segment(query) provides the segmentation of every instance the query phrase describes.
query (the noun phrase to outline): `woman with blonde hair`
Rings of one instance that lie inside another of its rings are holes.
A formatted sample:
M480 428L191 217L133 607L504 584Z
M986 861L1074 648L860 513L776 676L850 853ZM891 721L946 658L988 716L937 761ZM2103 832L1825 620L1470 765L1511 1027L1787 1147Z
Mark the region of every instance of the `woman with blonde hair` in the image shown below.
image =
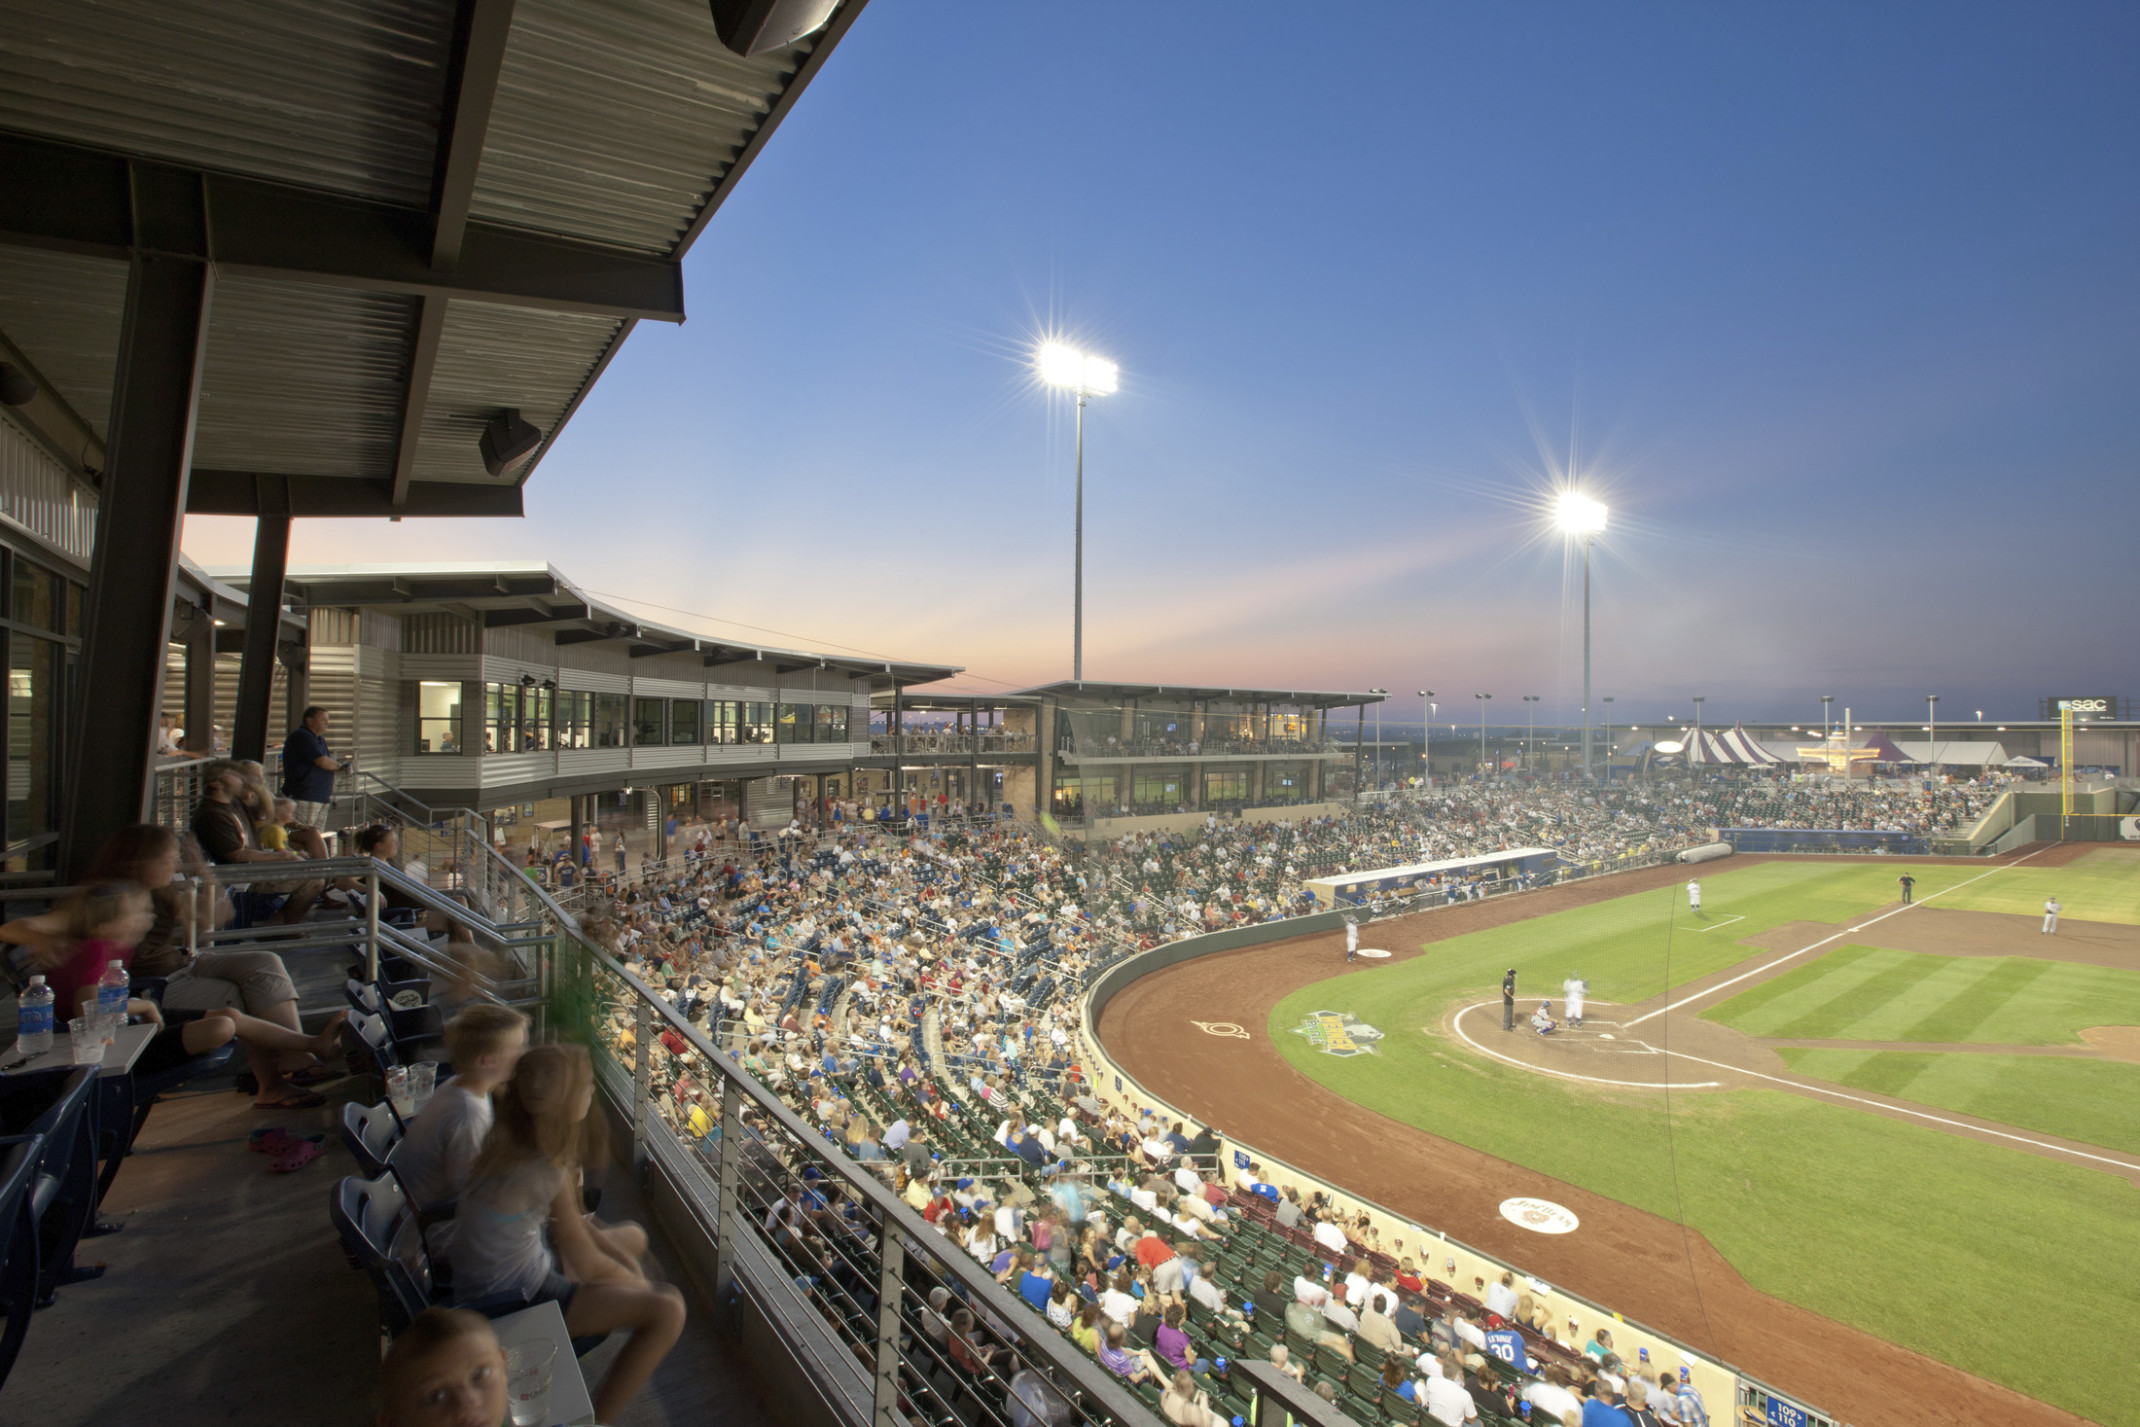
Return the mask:
M584 1047L552 1044L525 1051L499 1095L495 1117L461 1200L451 1252L458 1301L494 1317L551 1300L562 1305L568 1332L576 1338L622 1330L630 1336L593 1398L597 1419L614 1421L679 1337L684 1324L685 1304L677 1289L650 1281L643 1266L647 1237L636 1224L600 1227L581 1208L581 1172L590 1165L598 1170L607 1151L603 1123L593 1106L593 1065Z

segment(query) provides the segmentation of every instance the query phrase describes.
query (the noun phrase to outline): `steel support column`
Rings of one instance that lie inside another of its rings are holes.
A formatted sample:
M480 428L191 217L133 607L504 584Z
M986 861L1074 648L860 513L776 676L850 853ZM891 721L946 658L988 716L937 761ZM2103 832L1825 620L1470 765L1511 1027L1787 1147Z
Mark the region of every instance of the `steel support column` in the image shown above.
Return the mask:
M154 743L213 284L212 271L203 260L173 255L204 250L205 232L198 192L146 178L136 199L163 240L159 254L134 257L131 264L115 371L113 399L71 739L66 750L60 874L63 882L77 877L110 832L141 819L153 776Z
M287 514L264 514L258 517L232 740L233 758L264 762L291 520Z
M185 641L184 746L188 752L206 756L213 752L215 672L215 628L212 618L204 612L197 617Z

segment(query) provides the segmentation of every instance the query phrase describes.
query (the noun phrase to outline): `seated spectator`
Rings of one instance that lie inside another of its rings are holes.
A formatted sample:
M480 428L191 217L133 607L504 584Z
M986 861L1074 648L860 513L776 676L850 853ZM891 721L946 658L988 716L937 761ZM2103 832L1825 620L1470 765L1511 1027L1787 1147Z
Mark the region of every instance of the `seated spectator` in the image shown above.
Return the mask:
M319 1094L286 1083L280 1068L284 1056L302 1057L308 1065L337 1051L347 1018L339 1015L314 1037L228 1008L165 1011L152 1000L130 997L127 1012L160 1028L136 1064L136 1074L149 1074L176 1066L237 1038L244 1046L259 1087L256 1107L274 1109L307 1108L325 1103ZM99 980L111 962L129 966L136 946L155 921L148 892L132 882L104 882L86 888L63 905L66 941L40 955L60 1023L94 1006Z
M456 1072L415 1117L395 1153L395 1167L413 1202L421 1209L430 1209L461 1196L493 1120L492 1094L510 1077L527 1043L527 1018L516 1009L485 1003L469 1006L444 1027L444 1042ZM452 1239L453 1219L442 1219L429 1227L426 1239L435 1254L445 1255Z
M582 1210L579 1174L589 1164L599 1168L606 1153L603 1122L593 1106L593 1064L583 1047L545 1044L525 1052L499 1096L493 1124L461 1199L451 1253L457 1300L502 1314L551 1300L563 1306L567 1330L574 1338L622 1330L630 1335L594 1396L596 1418L613 1422L681 1335L685 1306L676 1288L651 1283L642 1266L647 1240L635 1224L597 1230Z
M1515 1287L1512 1273L1505 1271L1487 1289L1484 1300L1487 1310L1507 1321L1515 1322L1519 1298Z
M1176 1371L1161 1398L1160 1406L1162 1414L1177 1427L1228 1427L1230 1419L1209 1407L1207 1393L1196 1387L1194 1379L1189 1371Z
M1569 1378L1565 1368L1555 1362L1547 1365L1541 1380L1529 1384L1522 1396L1534 1408L1534 1422L1538 1413L1543 1413L1547 1421L1558 1422L1573 1414L1580 1420L1582 1400L1568 1388Z
M1400 1355L1405 1343L1394 1320L1383 1313L1372 1303L1360 1310L1357 1332L1360 1340L1387 1353Z
M1448 1427L1460 1427L1465 1421L1478 1421L1478 1408L1470 1393L1465 1388L1462 1368L1452 1356L1441 1359L1442 1374L1421 1379L1421 1390L1427 1417Z
M382 1362L379 1375L377 1427L504 1427L508 1409L506 1359L489 1320L466 1310L432 1307L422 1311L393 1343Z
M1163 1321L1155 1331L1154 1348L1161 1361L1175 1369L1183 1369L1201 1375L1209 1372L1209 1362L1195 1355L1184 1327L1185 1311L1183 1305L1174 1302L1165 1309Z
M250 782L243 766L228 760L216 760L204 769L204 795L192 818L191 829L209 858L218 865L295 863L305 860L293 850L274 851L261 847L243 802ZM273 916L284 923L300 922L325 889L318 881L304 882L257 883L232 897L239 925L249 926Z
M1272 1366L1297 1381L1304 1379L1304 1368L1300 1365L1292 1362L1289 1346L1283 1343L1274 1343L1268 1352L1268 1359Z
M970 1378L981 1378L989 1373L994 1359L1001 1349L993 1345L984 1345L976 1339L974 1314L969 1310L961 1307L951 1314L947 1339L948 1351L956 1367Z
M1147 1352L1141 1349L1131 1350L1127 1345L1127 1333L1122 1325L1117 1322L1107 1324L1103 1344L1096 1356L1101 1366L1133 1385L1159 1376L1159 1370Z

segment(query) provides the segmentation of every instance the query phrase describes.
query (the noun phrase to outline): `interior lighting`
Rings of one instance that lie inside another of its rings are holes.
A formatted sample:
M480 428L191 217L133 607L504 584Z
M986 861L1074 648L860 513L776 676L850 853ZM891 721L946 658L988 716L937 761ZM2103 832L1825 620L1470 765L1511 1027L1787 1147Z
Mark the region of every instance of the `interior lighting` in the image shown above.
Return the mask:
M486 469L494 478L508 475L535 452L543 440L541 430L523 419L518 408L506 408L485 425L479 439L479 449Z
M1567 490L1557 498L1555 509L1555 524L1565 533L1579 535L1593 535L1606 529L1608 510L1604 503L1579 492Z
M0 405L19 407L29 404L36 397L37 389L35 382L21 369L9 363L0 363Z
M1040 347L1037 357L1037 366L1043 381L1050 385L1090 395L1108 395L1117 391L1119 370L1116 364L1059 342L1049 342Z

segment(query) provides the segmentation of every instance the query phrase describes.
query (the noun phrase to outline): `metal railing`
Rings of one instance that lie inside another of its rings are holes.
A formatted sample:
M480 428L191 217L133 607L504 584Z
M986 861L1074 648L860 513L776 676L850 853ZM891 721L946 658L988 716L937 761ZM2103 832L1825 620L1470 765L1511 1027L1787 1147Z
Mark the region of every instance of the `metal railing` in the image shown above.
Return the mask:
M880 756L943 755L1031 754L1037 751L1036 735L1023 732L964 734L917 732L910 731L902 734L871 733L869 740L871 754Z
M1302 757L1348 751L1345 747L1328 740L1269 739L1265 740L1222 739L1204 740L1155 739L1125 740L1114 737L1076 737L1062 740L1058 752L1084 757L1103 758L1194 758L1232 756Z

